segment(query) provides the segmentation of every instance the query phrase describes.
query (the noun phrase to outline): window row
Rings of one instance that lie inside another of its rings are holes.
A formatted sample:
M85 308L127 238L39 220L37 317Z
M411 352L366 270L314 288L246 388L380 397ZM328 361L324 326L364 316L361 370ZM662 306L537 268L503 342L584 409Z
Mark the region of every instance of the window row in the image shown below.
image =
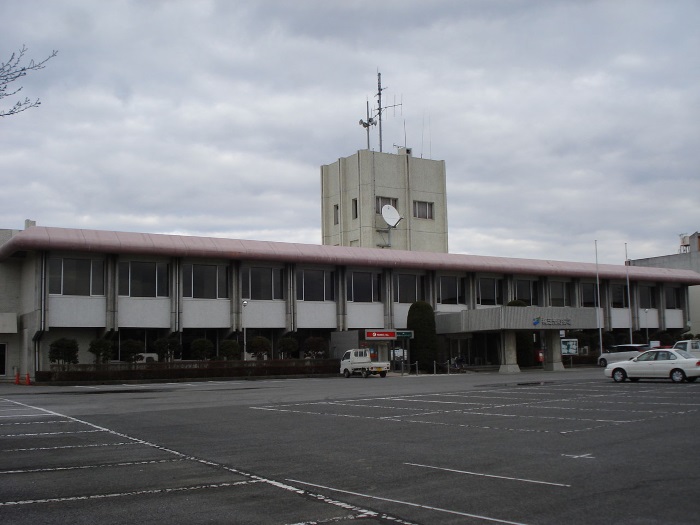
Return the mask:
M105 295L106 272L104 259L50 258L48 262L49 293L53 295L98 296ZM170 264L161 262L125 261L118 263L118 295L134 297L170 297ZM187 263L182 265L182 295L187 298L228 299L231 293L231 267L225 264L197 264ZM240 271L242 298L256 300L285 300L285 268L259 267L243 267ZM336 272L319 269L301 269L296 272L296 299L302 301L334 301L336 297ZM348 271L345 284L348 302L382 302L382 273L368 271ZM425 275L394 273L392 286L393 301L397 303L410 303L425 300L431 295ZM469 304L468 278L447 275L438 277L435 284L435 296L437 304ZM475 282L476 304L482 306L506 305L506 280L498 277L478 277ZM549 297L548 304L556 307L575 306L575 283L564 281L549 281L546 286ZM539 280L514 279L512 297L529 305L543 305ZM639 309L654 309L658 307L659 287L639 283L637 287ZM600 302L596 282L580 282L578 286L580 307L596 307ZM610 306L614 308L629 308L629 294L626 284L610 283L608 287ZM664 287L665 309L681 309L683 297L681 287Z

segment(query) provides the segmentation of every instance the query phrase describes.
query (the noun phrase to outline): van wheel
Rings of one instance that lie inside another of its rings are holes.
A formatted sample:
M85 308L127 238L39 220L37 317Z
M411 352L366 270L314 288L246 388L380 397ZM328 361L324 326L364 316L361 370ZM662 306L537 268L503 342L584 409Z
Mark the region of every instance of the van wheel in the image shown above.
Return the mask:
M379 373L379 374L381 378L382 378L386 377L387 373L384 371L382 372Z
M363 369L362 372L362 376L363 378L367 378L369 375L368 371Z
M670 377L672 381L678 383L684 381L686 377L684 372L680 369L673 369L670 374Z
M599 366L603 367L604 369L607 365L607 363L606 359L600 359L599 362Z
M344 377L346 378L350 378L351 374L348 369L345 369L343 373Z

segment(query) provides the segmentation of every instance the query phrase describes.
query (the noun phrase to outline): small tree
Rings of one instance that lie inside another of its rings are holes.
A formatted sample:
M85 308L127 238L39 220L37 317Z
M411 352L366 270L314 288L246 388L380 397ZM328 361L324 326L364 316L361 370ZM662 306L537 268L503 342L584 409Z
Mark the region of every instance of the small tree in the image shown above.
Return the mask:
M438 349L436 332L435 315L432 307L429 303L422 301L417 301L411 305L408 312L407 319L407 330L414 330L414 338L411 343L412 359L418 362L421 369L431 369L433 361L437 359L437 353Z
M304 354L306 358L319 359L323 358L327 356L328 349L328 345L326 340L321 337L308 337L304 342Z
M226 339L220 343L219 348L219 354L223 359L228 360L241 360L241 349L240 345L237 340Z
M144 343L137 340L130 339L121 343L120 348L121 359L126 362L133 363L142 360L143 356L141 355L144 351Z
M88 351L94 355L95 363L96 364L106 363L112 358L114 345L112 341L105 339L96 339L92 341L91 340Z
M299 347L298 341L292 337L282 337L278 342L278 348L280 353L282 357L287 358L292 357L298 353Z
M198 360L205 360L211 357L214 353L214 344L210 340L203 338L193 340L190 347L191 349L191 354L194 358Z
M49 358L50 362L62 365L77 364L78 360L79 345L75 339L61 338L50 344Z
M180 354L181 346L177 338L173 337L166 338L159 338L154 343L154 349L158 355L159 361L164 361L171 362L175 356Z
M262 336L254 336L247 344L247 351L251 354L258 359L264 359L272 347L270 340Z

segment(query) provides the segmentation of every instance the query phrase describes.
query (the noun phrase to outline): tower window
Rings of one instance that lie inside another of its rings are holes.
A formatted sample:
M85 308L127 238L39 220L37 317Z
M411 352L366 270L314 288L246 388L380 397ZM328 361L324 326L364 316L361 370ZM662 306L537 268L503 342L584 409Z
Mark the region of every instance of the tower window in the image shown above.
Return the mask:
M433 208L434 204L431 202L417 201L413 201L413 215L415 218L426 219L434 219Z
M390 205L397 209L397 198L386 197L376 196L376 213L381 215L382 209L385 205Z

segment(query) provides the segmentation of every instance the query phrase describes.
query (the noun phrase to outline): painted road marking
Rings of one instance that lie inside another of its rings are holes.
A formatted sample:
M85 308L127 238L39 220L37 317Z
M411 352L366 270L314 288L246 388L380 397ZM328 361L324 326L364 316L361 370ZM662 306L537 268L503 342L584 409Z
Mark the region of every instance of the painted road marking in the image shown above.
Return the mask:
M411 463L403 463L406 465L450 472L475 476L493 478L514 481L555 486L570 488L571 485L559 483L528 479L503 476L486 474L460 470L427 465Z
M287 479L286 481L316 488L369 499L397 504L406 505L412 507L461 516L492 522L510 525L527 525L520 522L516 522L474 514L467 513L459 511L437 507L411 502L376 496L320 485L292 479Z

